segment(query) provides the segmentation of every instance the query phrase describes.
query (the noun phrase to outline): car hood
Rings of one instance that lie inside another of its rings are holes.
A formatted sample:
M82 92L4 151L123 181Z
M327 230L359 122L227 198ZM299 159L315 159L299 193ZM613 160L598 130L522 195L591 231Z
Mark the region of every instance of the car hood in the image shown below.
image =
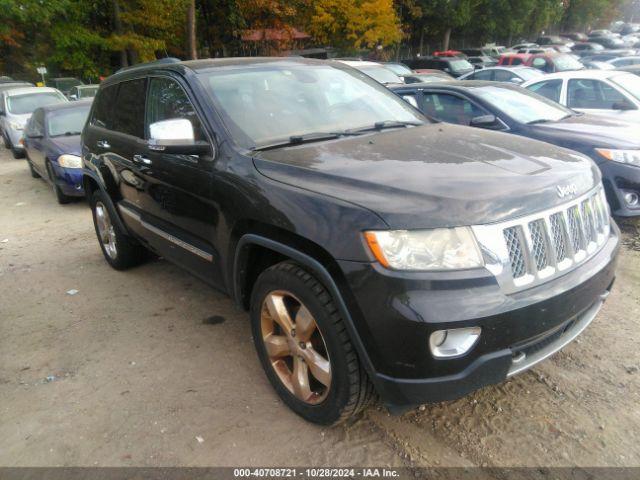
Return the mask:
M80 156L81 152L81 135L72 135L70 136L63 136L53 137L49 139L51 144L52 148L56 150L58 155L66 154L70 154Z
M531 129L541 134L546 134L563 137L572 142L578 141L593 148L605 147L612 148L627 148L636 149L640 148L640 128L638 128L639 116L634 123L627 118L614 112L610 115L600 115L586 114L569 117L561 121L534 125ZM621 114L628 113L639 115L634 112L620 112Z
M515 218L566 202L568 198L560 199L557 186L575 185L577 196L587 191L600 181L599 171L592 161L580 154L551 145L513 135L447 124L432 124L413 128L390 130L374 134L260 152L255 152L254 163L259 172L274 180L357 204L376 213L392 228L423 228L483 224Z
M17 114L7 113L7 118L9 121L17 123L23 126L25 126L31 116L31 113L23 114Z

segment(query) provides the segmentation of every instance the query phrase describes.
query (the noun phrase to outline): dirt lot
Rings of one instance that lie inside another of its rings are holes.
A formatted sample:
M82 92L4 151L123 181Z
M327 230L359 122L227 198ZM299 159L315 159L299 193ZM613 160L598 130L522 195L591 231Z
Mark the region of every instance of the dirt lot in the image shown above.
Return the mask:
M0 462L2 466L326 465L453 466L479 465L500 466L640 466L640 351L638 344L640 321L640 252L626 246L622 254L616 287L603 311L580 339L540 366L501 385L487 388L459 401L430 405L394 418L381 409L370 409L361 419L348 426L321 428L305 423L279 402L262 372L252 346L246 314L235 309L230 300L167 262L158 260L122 274L109 268L101 256L87 206L81 202L64 206L56 205L52 191L44 182L30 178L25 161L11 159L4 149L0 154Z

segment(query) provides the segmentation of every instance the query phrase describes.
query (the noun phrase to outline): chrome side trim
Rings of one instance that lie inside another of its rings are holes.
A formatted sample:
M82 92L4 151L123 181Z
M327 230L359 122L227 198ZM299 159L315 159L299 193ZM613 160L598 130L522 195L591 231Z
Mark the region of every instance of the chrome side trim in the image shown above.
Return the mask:
M524 353L522 352L515 358L507 374L507 378L522 372L530 368L546 359L560 350L577 338L588 326L596 316L601 308L609 292L600 296L599 300L595 303L579 317L575 324L555 341L544 348L528 356L523 357Z
M213 262L213 256L207 252L170 234L159 228L144 221L138 213L122 205L118 205L118 208L122 214L126 215L139 223L145 229L186 250L191 253L200 257L209 262Z

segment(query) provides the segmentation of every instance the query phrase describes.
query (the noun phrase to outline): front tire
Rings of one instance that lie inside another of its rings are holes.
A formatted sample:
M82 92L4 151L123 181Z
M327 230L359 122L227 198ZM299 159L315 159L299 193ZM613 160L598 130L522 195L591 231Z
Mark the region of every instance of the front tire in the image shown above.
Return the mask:
M96 190L91 196L90 201L96 234L103 254L107 262L116 270L124 270L140 264L148 258L146 249L129 236L127 236L113 219L116 214L111 205L110 199L100 190Z
M311 422L324 425L330 425L344 421L365 409L374 397L373 387L361 365L343 321L329 293L319 280L294 262L283 262L265 270L256 281L251 298L251 319L253 336L258 355L267 376L279 396L294 412Z
M57 184L55 178L54 171L53 173L53 168L49 162L47 162L46 167L49 178L51 182L54 194L58 203L62 205L70 203L72 201L72 197L65 195ZM32 169L31 163L29 164Z

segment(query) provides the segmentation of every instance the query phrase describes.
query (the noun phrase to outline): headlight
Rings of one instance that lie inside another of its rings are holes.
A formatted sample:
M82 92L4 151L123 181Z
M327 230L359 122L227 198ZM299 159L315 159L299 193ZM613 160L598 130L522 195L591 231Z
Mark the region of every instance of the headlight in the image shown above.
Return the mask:
M427 230L368 231L364 233L368 245L376 259L385 267L398 270L430 271L439 270L455 270L476 268L484 265L481 253L471 229L467 227L458 227L454 228L442 228Z
M614 161L620 163L630 164L633 165L640 166L640 150L626 150L604 149L597 148L596 150L600 155L608 160Z
M10 121L9 124L12 129L20 131L23 130L24 126L23 124L14 121Z
M82 168L82 162L80 157L75 155L64 154L58 157L58 163L61 167L68 168Z

